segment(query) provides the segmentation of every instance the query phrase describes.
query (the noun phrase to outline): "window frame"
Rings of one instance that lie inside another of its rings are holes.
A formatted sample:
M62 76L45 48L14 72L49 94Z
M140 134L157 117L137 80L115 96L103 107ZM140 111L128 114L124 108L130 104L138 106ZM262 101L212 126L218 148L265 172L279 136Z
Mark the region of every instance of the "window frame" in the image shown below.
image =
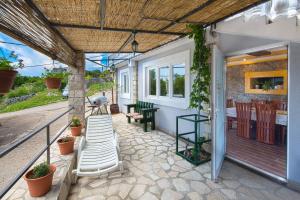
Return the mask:
M120 90L121 98L131 99L130 98L130 75L128 67L127 69L120 70L119 76L120 80ZM127 75L128 79L127 78L128 82L128 92L123 92L125 91L124 88L125 87L124 84L125 78L124 80L124 75Z
M154 60L152 60L142 63L143 83L142 100L154 103L158 105L162 105L170 107L174 107L183 109L187 109L189 107L190 95L189 97L191 85L190 80L191 79L190 74L190 65L191 61L190 49L164 57ZM173 65L184 65L185 73L185 78L184 97L173 97ZM169 92L168 96L160 96L160 69L165 67L169 67ZM157 86L156 95L149 95L149 69L156 69L156 82Z
M171 91L170 86L171 88L170 84L171 76L170 78L171 73L171 69L170 66L166 65L168 66L158 67L158 83L159 81L158 88L158 96L161 98L166 98L170 97L170 93ZM168 87L167 91L168 91L166 96L162 96L161 93L161 89L160 85L161 87L160 80L161 76L160 75L160 70L164 68L167 68L168 70Z

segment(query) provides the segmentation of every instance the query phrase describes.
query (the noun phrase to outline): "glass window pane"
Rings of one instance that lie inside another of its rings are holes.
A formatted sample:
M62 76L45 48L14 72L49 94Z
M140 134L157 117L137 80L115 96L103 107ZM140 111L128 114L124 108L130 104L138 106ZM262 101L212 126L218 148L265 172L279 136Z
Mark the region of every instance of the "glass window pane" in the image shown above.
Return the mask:
M129 77L127 71L126 73L122 73L121 80L122 78L122 83L121 92L124 93L129 93Z
M173 68L173 97L175 97L184 98L185 94L185 66L182 64L178 65L174 65Z
M156 71L155 69L151 69L150 71L149 69L149 95L156 95Z
M159 69L160 83L160 96L169 96L169 67L163 67Z

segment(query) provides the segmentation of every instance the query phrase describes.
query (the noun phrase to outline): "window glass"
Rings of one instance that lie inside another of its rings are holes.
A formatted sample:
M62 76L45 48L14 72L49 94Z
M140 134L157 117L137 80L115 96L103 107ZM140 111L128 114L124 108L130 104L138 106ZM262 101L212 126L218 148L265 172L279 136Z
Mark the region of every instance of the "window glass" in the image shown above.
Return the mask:
M122 93L129 93L129 77L127 71L126 73L122 73L122 77L121 75L122 79L122 87L121 90L122 88Z
M151 69L150 71L149 69L149 95L156 95L156 71L155 69Z
M182 64L178 64L180 65L174 65L172 69L173 69L173 97L175 97L184 98L185 92L185 66Z
M159 69L159 73L160 85L160 96L169 96L169 67L163 67Z

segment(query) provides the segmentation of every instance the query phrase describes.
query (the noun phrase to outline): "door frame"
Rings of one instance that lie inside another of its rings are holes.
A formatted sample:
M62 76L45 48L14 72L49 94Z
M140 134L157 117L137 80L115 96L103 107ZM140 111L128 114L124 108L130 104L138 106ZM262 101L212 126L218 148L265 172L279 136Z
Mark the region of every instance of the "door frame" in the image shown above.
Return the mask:
M287 182L288 172L288 166L289 160L288 156L288 152L287 150L286 156L286 178L278 176L266 171L256 167L238 159L228 156L227 155L226 148L225 151L225 157L230 159L231 160L247 167L248 168L252 169L264 175L268 176L281 182L285 183ZM283 47L287 47L288 50L289 48L290 42L277 42L279 43L274 43L272 44L259 46L252 48L236 51L234 52L224 53L225 58L227 57L236 56L253 52L258 51L266 50L274 48ZM289 77L289 52L288 55L288 62L287 66L288 74L288 91L289 89L290 84ZM227 98L227 84L225 84L225 96L225 102ZM225 77L227 80L227 68L225 63ZM227 140L225 140L226 142L225 147L227 147ZM288 150L288 139L287 141L287 148ZM288 105L290 101L288 97ZM289 116L288 118L288 124L289 122ZM227 135L225 135L225 138L227 138ZM227 115L226 118L224 119L227 119ZM227 127L227 122L226 125ZM287 134L288 136L288 131Z

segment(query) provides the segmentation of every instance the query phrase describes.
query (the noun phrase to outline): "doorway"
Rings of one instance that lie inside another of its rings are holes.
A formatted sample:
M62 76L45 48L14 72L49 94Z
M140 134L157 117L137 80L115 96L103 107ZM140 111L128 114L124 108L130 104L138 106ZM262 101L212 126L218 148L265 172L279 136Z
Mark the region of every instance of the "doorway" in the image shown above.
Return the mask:
M287 169L286 165L287 161L287 126L288 104L288 50L286 46L255 50L238 53L229 56L225 58L226 64L226 127L226 157L280 180L285 180L287 176L286 173Z

